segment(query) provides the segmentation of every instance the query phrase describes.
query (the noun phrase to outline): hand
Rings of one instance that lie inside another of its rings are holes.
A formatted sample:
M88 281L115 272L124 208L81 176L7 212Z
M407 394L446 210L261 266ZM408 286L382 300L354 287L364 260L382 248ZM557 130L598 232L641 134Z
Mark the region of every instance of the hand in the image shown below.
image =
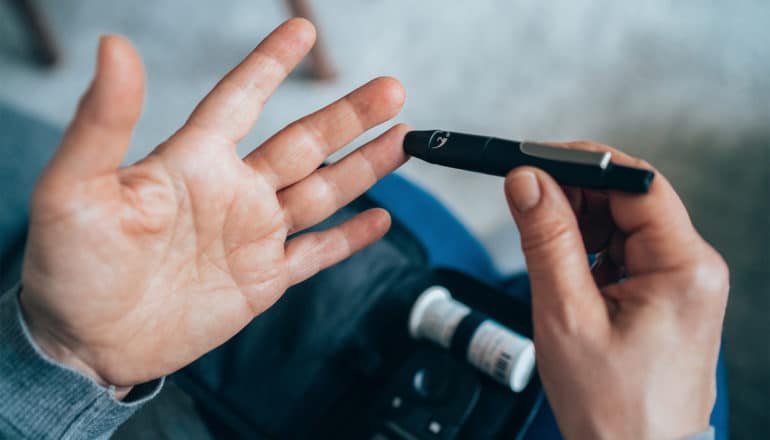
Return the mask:
M570 188L564 190L549 176L538 169L523 168L512 171L504 183L511 210L521 233L522 245L531 279L535 341L539 372L562 433L569 439L633 438L638 439L673 439L707 430L716 392L715 373L728 288L728 270L722 258L696 232L681 201L665 178L657 172L648 194L640 195L593 191ZM605 146L589 143L574 143L561 146L589 150L612 151L614 162L651 169L650 165ZM591 272L585 253L603 252Z
M340 100L284 128L241 160L234 148L253 125L267 98L314 44L315 30L307 20L291 19L277 28L203 99L183 127L138 164L118 168L141 109L143 78L140 59L127 41L114 35L101 40L95 77L56 154L42 176L33 196L28 243L23 269L21 303L33 337L49 355L87 373L102 383L128 387L171 373L226 341L281 297L285 290L375 241L389 229L390 216L382 209L372 209L328 230L286 238L325 219L407 160L400 145L407 128L399 124L333 165L318 169L324 159L371 127L392 118L402 106L405 92L395 79L375 79Z

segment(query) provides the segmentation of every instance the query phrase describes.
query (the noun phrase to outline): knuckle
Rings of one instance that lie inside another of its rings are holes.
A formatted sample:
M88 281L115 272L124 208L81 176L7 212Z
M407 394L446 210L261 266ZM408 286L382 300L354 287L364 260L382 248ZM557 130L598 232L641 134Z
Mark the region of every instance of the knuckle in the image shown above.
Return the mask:
M719 294L726 297L729 291L730 285L730 271L727 263L720 253L712 249L710 258L711 262L712 271L714 274L716 286Z
M574 307L563 303L554 313L554 317L558 322L558 326L563 334L571 336L580 336L584 328L580 323L580 321L576 315Z
M308 116L293 122L289 126L288 131L297 133L297 136L305 146L302 157L298 157L297 160L304 161L312 161L315 163L320 163L327 157L330 147L326 134L323 129L316 124Z
M573 338L579 333L580 328L569 307L561 306L551 307L546 310L540 310L534 314L533 322L535 335L549 339L562 339L566 337Z
M285 202L281 201L281 207L277 214L278 219L277 221L284 226L287 236L297 232L295 218L294 214L289 206Z
M589 341L594 339L596 335L594 331L595 327L590 321L586 319L586 315L582 313L580 305L564 301L539 307L534 315L534 326L535 333L540 335L558 339L568 338L571 340Z
M706 245L706 249L702 252L702 256L691 265L685 273L685 280L690 298L695 299L702 302L722 304L727 297L729 290L729 268L722 256L710 247Z
M347 113L357 130L361 131L365 131L369 125L368 122L374 112L375 105L370 100L364 99L358 99L361 97L351 94L342 98L339 102L343 107L345 113Z

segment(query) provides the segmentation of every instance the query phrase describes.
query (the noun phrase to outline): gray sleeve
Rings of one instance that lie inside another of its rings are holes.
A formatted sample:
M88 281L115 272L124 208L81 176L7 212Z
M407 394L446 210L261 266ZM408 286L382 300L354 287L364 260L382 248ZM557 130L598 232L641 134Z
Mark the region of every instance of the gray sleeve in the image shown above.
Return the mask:
M24 322L19 303L19 284L0 297L0 438L68 439L93 438L106 438L144 403L157 395L163 384L163 379L136 386L123 401L115 399L111 390L101 386L86 376L54 362L39 350L30 337Z
M715 440L715 432L713 427L710 427L707 431L687 436L680 439L681 440Z

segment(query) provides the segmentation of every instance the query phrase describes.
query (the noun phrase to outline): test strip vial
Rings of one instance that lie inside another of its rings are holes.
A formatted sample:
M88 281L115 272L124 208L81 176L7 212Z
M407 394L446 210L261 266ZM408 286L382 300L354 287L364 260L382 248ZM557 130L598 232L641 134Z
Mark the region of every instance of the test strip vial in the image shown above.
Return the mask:
M461 356L474 366L496 381L508 387L515 392L519 392L525 388L529 382L535 366L535 352L532 340L518 334L483 314L452 298L450 292L442 286L432 286L420 294L411 309L408 325L411 336L415 339L428 340Z

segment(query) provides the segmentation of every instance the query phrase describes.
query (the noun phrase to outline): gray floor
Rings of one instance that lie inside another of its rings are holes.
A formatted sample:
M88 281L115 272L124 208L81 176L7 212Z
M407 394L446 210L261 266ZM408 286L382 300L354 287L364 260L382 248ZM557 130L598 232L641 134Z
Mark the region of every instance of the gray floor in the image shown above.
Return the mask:
M445 128L517 138L544 139L594 139L620 147L654 162L678 187L702 233L721 250L732 267L732 291L724 338L730 381L733 438L750 438L770 431L770 319L770 256L770 61L770 10L765 1L704 2L700 0L629 2L556 0L551 2L498 0L467 2L388 0L349 1L328 0L317 3L318 22L341 76L334 84L316 84L294 76L275 94L253 134L240 146L243 153L292 119L314 109L373 76L387 74L401 78L410 96L399 119L421 128ZM132 145L129 161L141 157L179 125L196 102L220 76L286 15L281 2L178 0L121 2L114 0L39 0L66 50L64 63L53 71L39 70L24 60L22 36L0 2L0 98L56 124L64 126L90 76L98 33L107 31L125 34L135 42L145 59L149 82L145 110ZM401 172L437 193L483 240L503 269L522 267L516 234L505 205L499 179L436 168L412 160Z

